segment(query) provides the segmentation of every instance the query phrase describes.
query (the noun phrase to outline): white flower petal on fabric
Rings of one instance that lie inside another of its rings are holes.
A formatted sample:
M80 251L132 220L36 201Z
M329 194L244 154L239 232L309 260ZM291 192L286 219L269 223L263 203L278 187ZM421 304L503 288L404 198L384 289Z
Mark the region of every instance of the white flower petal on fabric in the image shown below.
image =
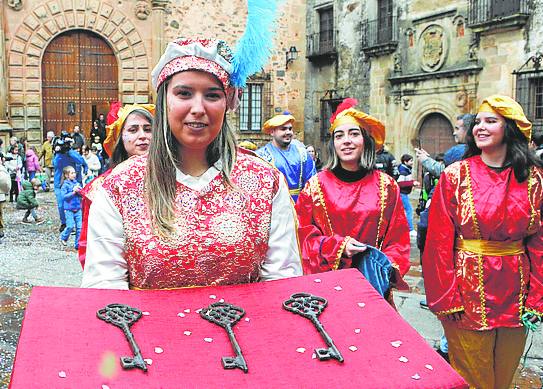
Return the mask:
M246 318L244 319L246 322L250 322L250 318Z
M360 302L356 304L358 305L358 306L362 308L365 307L366 304L362 302Z
M394 341L390 342L391 345L396 348L400 347L402 345L402 341L398 340L396 341Z
M356 346L352 345L350 347L349 345L349 350L353 352L357 351L358 349Z
M211 294L213 295L209 295L209 298L212 299L216 299L217 297L218 296Z
M151 358L147 358L143 360L149 365L152 365L153 361Z
M219 302L224 303L225 301L225 300L221 298L219 301Z
M164 350L160 347L155 347L154 350L155 353L160 354L164 352Z
M178 317L185 317L186 315L185 314L180 312L180 313L177 314Z
M335 286L334 289L337 291L341 291L342 289L342 287L338 285L339 286Z
M316 283L321 283L322 282L321 279L318 278L313 281Z
M429 370L434 370L433 366L429 364L426 364L425 367L426 368Z
M200 313L202 310L203 309L198 309L194 312L196 313Z
M101 389L109 389L111 388L107 385L103 384L101 385Z
M206 338L208 337L204 338L204 341L210 343L214 340L211 338Z
M303 353L307 350L305 348L301 347L299 348L298 348L295 350L299 353Z
M189 336L193 333L190 331L184 331L183 334L187 336Z
M317 357L316 353L313 353L312 355L312 359L316 359Z
M189 313L192 311L189 309L185 309L184 311L185 313Z
M408 362L408 358L404 356L401 356L399 359L400 362L406 363Z
M67 376L66 372L64 371L59 371L58 374L59 377L62 378L66 378Z
M422 377L418 374L414 374L414 375L410 377L415 380L420 380L421 378Z
M359 328L357 328L353 331L357 334L359 334L361 331L361 329Z
M147 316L151 315L150 314L149 312L145 311L144 312L143 310L142 315Z

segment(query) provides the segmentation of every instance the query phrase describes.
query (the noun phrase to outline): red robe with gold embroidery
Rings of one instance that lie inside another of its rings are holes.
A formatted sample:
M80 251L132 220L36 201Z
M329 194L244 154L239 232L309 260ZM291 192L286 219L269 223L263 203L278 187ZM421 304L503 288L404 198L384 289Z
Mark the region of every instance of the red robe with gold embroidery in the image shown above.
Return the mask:
M380 248L387 256L403 276L409 270L410 264L409 258L410 246L409 229L400 197L398 185L391 177L376 170L356 182L345 182L336 177L330 170L326 169L311 178L300 195L296 207L299 223L299 234L302 250L302 262L304 273L309 274L350 267L351 259L342 256L348 236L366 244Z
M441 177L435 191L430 208L428 234L423 258L426 295L430 309L441 318L448 313L463 311L462 320L457 322L458 327L471 330L484 330L499 327L521 327L521 316L526 311L543 314L543 231L541 225L541 213L543 206L543 170L533 168L530 182L518 183L511 167L499 172L486 166L479 155L456 163L447 168ZM524 254L499 256L479 255L472 252L455 248L455 238L505 242L524 241L526 249Z

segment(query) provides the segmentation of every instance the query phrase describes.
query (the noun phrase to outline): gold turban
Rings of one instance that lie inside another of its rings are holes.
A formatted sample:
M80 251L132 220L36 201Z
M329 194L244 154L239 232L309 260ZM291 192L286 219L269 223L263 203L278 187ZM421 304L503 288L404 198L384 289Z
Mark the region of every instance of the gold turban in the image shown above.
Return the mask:
M377 150L382 148L385 140L385 126L377 119L361 111L359 111L353 108L348 108L338 113L333 121L329 130L331 134L340 126L346 124L350 124L365 129L368 133L374 139Z
M522 108L521 105L511 98L507 96L499 95L493 95L484 99L478 111L479 112L492 112L514 121L522 133L527 139L529 142L531 139L531 134L532 124L526 117Z
M153 117L155 112L155 104L135 104L133 105L126 105L119 109L117 113L111 112L108 115L108 119L111 117L117 117L114 122L106 126L106 138L103 144L103 146L108 155L111 157L120 136L124 123L126 119L133 111L138 110L144 110L149 112Z
M262 129L264 133L269 134L276 128L284 125L290 122L294 122L295 120L294 116L290 114L285 113L283 114L277 115L271 118L265 122Z

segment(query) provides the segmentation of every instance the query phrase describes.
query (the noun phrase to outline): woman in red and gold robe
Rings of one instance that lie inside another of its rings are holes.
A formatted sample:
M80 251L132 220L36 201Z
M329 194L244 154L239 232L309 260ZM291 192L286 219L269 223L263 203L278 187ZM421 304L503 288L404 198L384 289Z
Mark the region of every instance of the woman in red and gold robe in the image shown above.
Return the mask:
M543 172L538 161L528 151L531 127L520 106L509 97L496 95L485 99L477 115L475 127L467 133L467 158L448 167L442 175L436 188L430 208L428 233L423 260L425 286L429 308L441 319L449 345L449 355L452 365L474 388L509 388L523 351L526 339L525 326L530 327L541 319L543 312L543 232L541 225L541 213L543 209Z
M332 118L330 130L332 137L329 146L331 160L325 169L310 179L301 193L296 206L299 223L298 229L302 250L302 262L304 273L309 274L352 267L352 256L365 250L367 245L372 245L384 252L401 276L408 272L410 265L409 258L410 244L409 229L400 197L399 189L393 178L373 168L375 157L375 150L383 146L385 135L385 129L382 123L370 116L353 108L357 101L353 99L346 99Z

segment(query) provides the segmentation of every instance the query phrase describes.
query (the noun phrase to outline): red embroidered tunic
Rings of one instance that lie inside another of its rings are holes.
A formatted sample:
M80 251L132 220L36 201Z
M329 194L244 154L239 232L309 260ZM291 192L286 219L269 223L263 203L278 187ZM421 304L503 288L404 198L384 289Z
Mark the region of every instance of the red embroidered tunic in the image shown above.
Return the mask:
M348 236L367 244L380 248L400 271L402 277L409 270L410 264L409 258L410 246L409 229L400 196L399 187L391 177L376 170L356 182L345 182L336 177L330 170L325 169L311 178L300 195L296 207L299 223L298 229L302 250L302 264L305 274L315 273L350 267L351 259L342 256Z
M101 187L106 177L113 171L109 169L91 181L79 192L82 197L82 224L79 241L78 252L78 257L82 267L84 269L86 256L87 242L88 220L89 211L94 197L99 187Z
M430 208L428 233L423 259L426 294L430 309L442 319L449 313L463 311L462 320L456 323L460 328L472 330L484 330L499 327L521 327L521 316L525 311L543 314L543 243L541 221L541 212L543 205L543 172L539 169L533 168L531 177L523 183L518 183L511 167L499 172L486 166L479 155L454 164L447 168L441 177L435 191ZM480 255L455 247L456 238L504 242L524 241L526 250L524 254L498 256Z
M272 204L280 186L284 185L284 194L288 208L292 211L290 225L281 225L283 233L291 232L287 239L283 238L284 246L288 248L296 241L293 210L285 183L277 170L257 157L238 152L237 160L231 175L231 180L238 189L226 186L222 174L218 173L201 190L196 190L176 181L174 236L168 239L163 239L152 232L148 208L144 200L144 180L146 157L133 157L116 168L104 182L103 189L122 221L123 236L122 259L113 255L107 264L102 263L94 248L92 267L88 257L83 282L83 286L91 286L95 280L86 283L86 277L104 268L127 267L129 287L151 289L245 283L257 281L260 277L263 264L269 254L270 225L272 216ZM276 278L301 274L299 267L299 253L295 245L295 252L284 250L280 261L271 265ZM106 235L97 238L98 243L108 239ZM93 223L93 209L91 208L91 223Z

